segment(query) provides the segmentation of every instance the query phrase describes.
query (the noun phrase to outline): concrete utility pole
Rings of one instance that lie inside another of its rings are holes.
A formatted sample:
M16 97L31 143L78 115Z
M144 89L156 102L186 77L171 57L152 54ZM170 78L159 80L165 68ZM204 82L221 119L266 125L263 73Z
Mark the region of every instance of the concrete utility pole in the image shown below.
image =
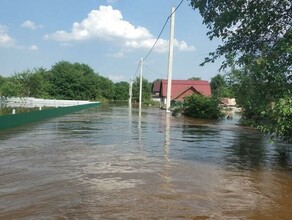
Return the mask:
M132 95L133 81L133 80L131 76L129 87L129 98L128 102L129 100L129 105L131 105L132 101Z
M143 58L141 58L140 63L140 83L139 98L139 109L141 108L142 104L142 81L143 75L142 77L143 73Z
M170 31L169 48L169 58L168 71L168 75L167 92L167 99L166 108L166 112L170 112L171 98L171 91L172 75L173 57L174 38L174 25L175 13L175 9L176 8L172 7L171 12L171 22Z

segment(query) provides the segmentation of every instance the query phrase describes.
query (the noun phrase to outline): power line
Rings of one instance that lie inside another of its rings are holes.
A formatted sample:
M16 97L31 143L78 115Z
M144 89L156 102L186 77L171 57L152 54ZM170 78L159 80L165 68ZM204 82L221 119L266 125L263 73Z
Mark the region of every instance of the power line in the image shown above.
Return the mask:
M168 22L171 17L181 5L184 1L185 0L181 0L181 1L175 9L168 17L165 22L156 40L149 52L148 52L146 56L144 56L143 60L145 61L151 53L156 45L162 34Z
M146 68L155 74L161 77L161 76L165 77L164 76L163 74L159 74L158 71L156 71L150 68L149 66L145 65L145 62L144 64L145 69Z
M134 75L134 79L133 80L136 78L139 68L141 64L140 60L137 66L137 68Z
M156 40L150 50L147 54L148 55L144 56L143 61L145 61L149 56L153 50L161 36L168 22L171 17L181 5L184 1L185 0L181 0L181 1L175 9L168 17L165 22ZM136 78L139 68L141 64L141 61L138 62L140 63L138 63L136 71L134 75L134 78ZM145 66L145 63L144 64Z

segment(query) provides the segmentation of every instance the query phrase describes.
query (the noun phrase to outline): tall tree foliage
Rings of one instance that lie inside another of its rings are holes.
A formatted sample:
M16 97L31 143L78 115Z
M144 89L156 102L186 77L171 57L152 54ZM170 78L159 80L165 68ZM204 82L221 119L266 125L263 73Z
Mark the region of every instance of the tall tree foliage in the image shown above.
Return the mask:
M151 97L151 91L152 83L147 80L148 79L143 78L142 81L142 102L149 102ZM140 83L140 79L141 78L137 77L134 82L133 85L133 100L138 102L139 100Z
M47 71L45 69L41 68L37 68L32 70L27 70L17 73L12 76L6 78L2 77L3 81L0 82L0 96L10 97L13 96L26 97L31 96L29 97L44 98L52 98L49 94L50 88L51 90L51 85L49 79L49 75Z
M291 46L292 33L291 26L292 20L291 16L292 4L290 0L227 0L223 1L213 0L191 0L191 6L199 11L203 18L203 23L207 25L209 31L207 34L211 40L215 37L222 39L224 44L218 47L215 52L211 52L209 57L204 61L207 62L213 61L224 54L226 56L231 55L236 58L236 63L240 65L249 63L256 58L264 59L271 64L271 67L281 67L281 72L291 71L291 56L292 44ZM224 62L223 67L227 66L228 62Z
M238 101L244 109L244 117L249 120L256 126L265 132L274 134L278 136L292 138L289 130L292 126L291 123L287 125L282 118L291 118L291 112L284 108L283 102L289 105L288 109L292 108L290 101L292 96L292 76L291 72L292 54L292 3L288 0L229 0L225 1L211 0L191 0L191 5L194 9L198 9L203 18L203 23L207 25L209 31L207 34L211 40L215 37L222 39L223 43L213 53L212 51L202 64L203 65L208 62L213 62L221 56L225 56L226 60L222 63L221 69L232 65L232 73L230 78L234 83L233 87ZM241 69L235 70L234 65ZM274 126L276 120L278 125Z
M53 87L54 88L50 91L52 96L56 97L58 99L83 99L84 93L85 88L83 88L84 74L84 72L80 66L75 66L75 65L65 61L60 61L62 62L57 63L52 67L51 72L51 80Z
M75 63L71 63L66 61L62 61L57 63L51 68L50 73L50 80L53 88L50 90L50 94L58 99L72 99L89 100L106 99L110 100L114 99L114 93L115 95L114 87L114 83L110 80L98 74L94 73L92 68L85 64Z
M192 77L187 80L201 80L201 77L195 77L197 76L193 77Z
M213 96L222 97L227 97L232 98L233 96L233 94L230 87L229 83L223 75L217 74L217 75L211 78L211 82L210 83L212 94Z
M119 100L123 101L128 100L129 96L129 83L127 82L117 82L119 83L115 83L115 98L113 99L118 100Z
M90 100L127 100L128 96L128 86L126 82L115 85L111 80L96 73L95 73L91 67L85 64L77 63L72 63L65 61L61 61L53 65L49 71L42 68L31 70L27 70L13 75L9 77L4 77L0 76L0 96L11 97L11 96L44 98L67 99Z

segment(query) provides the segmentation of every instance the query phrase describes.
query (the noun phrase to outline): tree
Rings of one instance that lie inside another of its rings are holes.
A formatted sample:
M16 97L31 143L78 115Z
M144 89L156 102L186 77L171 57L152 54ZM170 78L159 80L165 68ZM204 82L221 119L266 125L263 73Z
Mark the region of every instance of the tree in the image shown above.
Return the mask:
M92 68L85 64L75 63L73 64L66 61L62 61L57 63L51 68L50 73L50 80L52 87L50 91L50 95L58 99L71 99L90 100L94 100L100 97L107 92L107 84L108 84L106 80L102 78L104 83L100 83L100 78L97 73L96 75Z
M212 95L220 97L227 97L232 98L233 96L232 92L225 77L223 75L217 74L217 75L211 78L210 86L211 86Z
M147 79L143 78L142 81L142 102L149 102L151 97L151 91L152 83L150 83ZM138 102L139 100L140 81L140 79L141 78L137 77L134 82L133 85L133 100Z
M80 83L82 80L82 74L79 70L74 67L74 65L66 61L61 61L52 66L51 71L50 80L52 84L52 88L49 94L58 99L78 99L80 95L80 87L81 89Z
M272 104L271 108L270 108L266 111L262 111L262 117L266 119L265 123L259 125L259 128L265 132L268 133L272 134L274 136L279 136L291 141L292 139L292 97L286 97L282 98Z
M37 68L32 71L31 74L29 78L29 83L28 87L30 92L30 96L32 97L39 98L51 98L49 94L49 90L51 89L51 85L48 76L48 71L42 68Z
M187 80L201 80L201 77L192 77Z
M22 89L20 84L14 81L10 78L9 78L2 84L1 84L0 88L1 96L8 97L15 97L20 95Z
M34 97L38 98L45 97L47 98L51 96L49 96L50 84L49 80L46 76L47 71L46 70L42 68L37 68L39 69L30 70L26 70L19 73L17 73L12 77L14 82L20 84L21 89L18 95L18 96L23 97Z
M0 74L0 86L7 80L2 76Z
M272 75L268 77L264 74L262 74L262 70L260 66L257 67L253 65L248 65L241 69L233 69L229 74L232 89L238 104L243 108L243 118L251 122L255 126L263 123L268 122L268 118L266 114L263 118L262 112L266 111L271 112L272 103L277 101L282 98L287 96L291 96L291 93L289 91L291 86L284 75ZM269 117L273 117L272 115Z
M98 74L89 66L85 64L76 63L72 63L65 61L61 61L53 65L49 71L42 68L37 68L33 70L26 70L22 72L14 74L13 76L5 78L0 76L0 95L7 96L17 96L21 97L28 96L40 98L70 99L87 100L114 100L116 96L115 84L109 79Z
M129 96L129 83L127 82L117 82L119 83L115 83L115 95L114 99L118 101L123 101L128 100Z
M222 55L235 57L236 63L240 65L249 64L251 60L259 59L260 58L272 63L276 64L275 69L280 66L282 72L288 73L289 68L291 69L291 59L292 45L291 41L292 35L291 22L292 24L291 11L291 1L287 0L229 0L225 1L211 0L191 0L191 5L194 9L198 9L203 18L203 22L210 31L207 34L211 40L215 37L222 39L224 45L220 45L215 52L210 53L209 57L205 59L205 62L213 62ZM228 65L227 60L223 64L223 68Z
M245 124L251 125L258 128L264 132L272 135L272 137L278 136L287 139L292 139L292 131L291 133L292 125L291 121L292 119L292 102L282 100L291 100L292 96L290 91L291 85L287 80L286 75L272 75L268 77L264 74L263 75L260 67L256 68L253 66L246 66L241 69L233 69L229 75L231 82L231 86L237 102L243 109L242 116L242 122ZM283 103L287 103L286 107Z
M15 73L14 75L10 77L4 78L5 80L0 84L2 95L5 96L34 97L44 97L48 98L49 97L48 93L49 89L49 82L47 78L46 77L46 70L45 70L41 68L37 69L31 70L26 70L19 73Z
M100 94L99 89L97 85L97 80L99 76L100 75L96 74L92 68L86 64L74 63L73 65L75 69L79 71L81 74L82 78L80 79L80 83L81 93L79 97L79 99L90 100L96 100L97 98L97 94Z
M97 74L96 81L96 87L97 85L98 94L100 94L99 99L103 99L104 98L108 100L114 100L115 94L115 86L113 82L109 79L105 77L98 75Z
M280 137L291 135L289 129L281 119L283 115L279 114L284 112L288 114L283 105L279 104L279 100L284 100L289 99L292 95L292 76L291 72L292 54L292 30L291 26L292 20L291 14L292 4L290 0L234 0L230 1L204 0L191 0L191 5L194 9L198 9L203 17L203 23L207 25L209 31L207 34L211 40L215 37L222 39L223 44L218 47L215 52L211 52L202 64L203 65L208 62L213 62L221 56L225 56L226 60L222 63L221 69L231 65L231 79L237 100L243 108L243 117L249 120L251 124L259 128L265 132L274 133ZM280 127L286 128L285 131L277 132L273 127L273 122L278 121ZM235 66L239 67L239 70L235 70ZM273 105L277 106L275 111Z

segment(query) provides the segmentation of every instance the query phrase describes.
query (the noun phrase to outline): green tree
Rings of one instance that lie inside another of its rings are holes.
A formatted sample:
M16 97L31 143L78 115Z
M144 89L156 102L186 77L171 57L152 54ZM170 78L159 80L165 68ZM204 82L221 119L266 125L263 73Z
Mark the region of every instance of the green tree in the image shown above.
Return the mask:
M98 98L100 99L113 100L114 100L115 94L115 86L113 82L109 79L105 77L98 75L96 79L96 84L99 96Z
M187 80L201 80L201 77L192 77Z
M2 95L2 88L6 81L6 78L0 75L0 98Z
M25 97L33 97L40 98L49 97L48 92L50 88L49 82L47 77L46 76L46 70L42 68L38 68L40 69L28 70L18 73L17 73L13 76L14 82L18 82L21 86L21 90L19 95L18 93L18 96Z
M220 97L227 97L232 98L233 96L231 89L228 82L227 81L225 77L219 74L217 74L217 75L211 78L210 86L211 86L212 95Z
M81 73L73 67L75 66L70 63L65 61L61 61L52 66L50 73L50 80L52 84L52 88L50 91L50 95L56 98L57 99L73 99L78 97L80 95L78 95L80 87Z
M8 97L15 97L20 96L22 90L22 86L17 82L16 82L11 78L7 78L4 83L0 85L1 96Z
M221 68L238 66L239 70L232 69L231 79L237 100L244 109L244 117L263 131L269 133L273 132L280 137L285 137L290 134L288 128L283 121L280 120L281 115L276 113L273 109L273 104L292 96L292 76L291 71L292 55L292 32L291 1L285 0L255 0L251 1L245 0L221 1L213 0L191 0L191 5L194 9L198 9L203 18L203 22L209 30L207 34L211 40L215 37L222 39L223 44L218 47L215 52L211 52L202 64L203 65L208 62L213 62L221 56L225 56L225 61L223 61ZM288 132L282 131L280 132L274 131L271 121L278 120L279 126L285 128ZM279 104L276 112L286 112L284 106Z
M21 97L28 96L42 98L69 99L92 100L115 100L116 92L114 83L109 79L99 75L100 74L94 72L92 68L85 64L76 63L72 63L65 61L61 61L53 65L49 71L42 68L37 68L33 70L28 70L18 73L17 73L10 77L0 77L0 94L4 96L17 96Z
M265 132L272 131L275 125L269 121L274 121L277 116L273 110L272 111L273 104L286 97L291 97L291 91L290 93L291 83L287 80L287 76L278 74L268 76L262 73L262 69L260 65L258 66L252 65L250 66L246 66L239 70L234 68L229 75L232 85L232 89L235 95L238 104L243 107L243 119L244 123L248 123L256 127L258 127ZM289 134L284 132L281 134ZM279 135L282 133L278 133Z
M6 78L0 75L0 86L4 83L6 79L4 79Z
M42 68L37 68L36 70L35 68L33 74L30 79L31 80L30 87L31 95L32 97L41 98L52 98L49 94L52 87L52 85L50 81L49 71L46 70Z
M48 92L50 88L49 81L47 77L46 76L46 70L41 68L37 69L31 70L26 70L22 72L18 73L15 73L13 76L5 78L2 79L6 79L0 84L1 90L3 95L8 96L31 97L43 98L47 98L49 97Z
M148 79L143 78L142 81L142 102L149 102L151 97L151 93L152 83L147 80ZM138 77L134 80L133 87L133 101L135 101L139 102L139 96L140 82L140 78Z
M262 122L258 127L265 132L268 133L272 134L272 138L274 136L278 136L283 137L288 140L292 142L292 99L291 95L286 97L282 98L275 102L271 104L271 107L267 109L268 110L262 112L262 117L266 119L265 120L263 124Z
M113 99L117 100L122 101L128 100L129 96L129 83L127 82L117 82L119 83L115 83L115 98Z
M291 25L292 21L291 14L291 1L285 0L252 0L254 1L244 0L221 1L215 0L191 0L191 5L194 9L198 9L203 18L203 23L206 24L209 31L207 34L211 40L215 37L223 39L223 45L220 45L215 52L210 53L210 55L204 62L214 61L222 55L228 56L230 55L234 57L237 64L250 64L250 59L263 58L269 62L273 62L279 67L281 66L283 72L287 72L291 64L291 53L292 47L291 42L292 32ZM229 64L226 59L223 64L223 67Z
M107 92L106 85L107 87L108 82L97 74L95 74L93 70L88 65L84 64L75 63L73 64L66 61L62 61L57 63L51 68L49 77L52 87L50 91L50 95L58 99L71 99L90 100L94 100L100 96ZM99 83L102 79L103 83Z
M98 74L94 73L94 70L89 66L85 64L75 63L74 62L73 66L77 71L81 73L80 86L80 92L79 99L90 100L96 100L97 98L97 94L99 94L97 84L97 80L99 76Z

